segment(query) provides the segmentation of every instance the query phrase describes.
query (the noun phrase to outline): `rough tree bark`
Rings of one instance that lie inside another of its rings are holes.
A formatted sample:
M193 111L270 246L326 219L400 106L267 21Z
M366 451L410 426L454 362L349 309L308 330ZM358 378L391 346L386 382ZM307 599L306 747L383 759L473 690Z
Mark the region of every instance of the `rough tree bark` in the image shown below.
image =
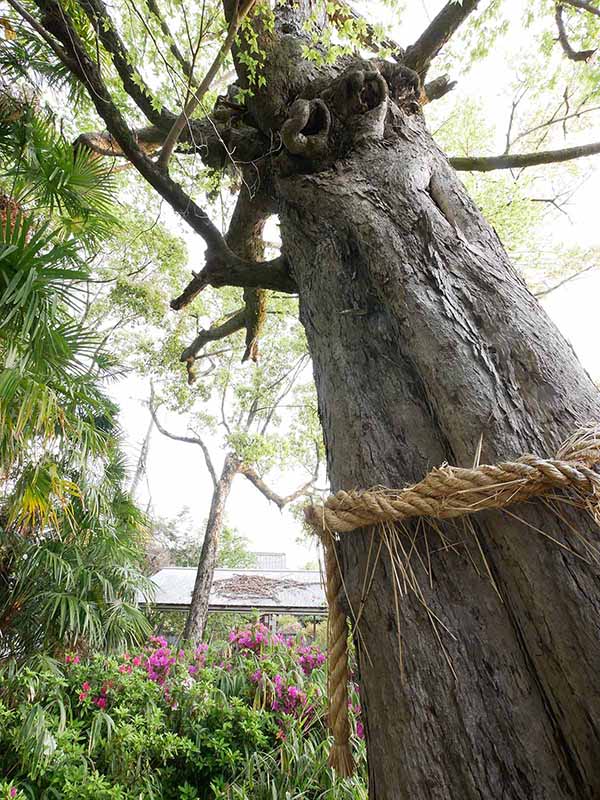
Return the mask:
M483 434L482 462L492 462L527 452L551 454L576 426L599 418L600 406L597 390L565 342L512 268L494 231L487 225L429 136L419 115L400 120L393 147L365 146L327 173L299 176L280 181L282 240L299 287L302 317L313 361L333 489L401 485L418 480L433 466L444 461L469 467ZM416 572L432 550L433 582L420 570L425 602L456 638L441 633L456 677L445 660L437 635L422 604L410 594L401 601L398 631L389 558L382 557L361 615L360 682L366 715L371 797L381 800L412 798L444 800L486 798L591 798L600 796L600 673L600 594L595 570L527 527L528 523L561 540L574 538L540 502L515 510L526 522L496 513L481 514L474 522L499 594L484 573L478 575L462 547L444 550L433 532L420 529L412 559ZM342 537L340 551L350 603L356 612L361 603L370 536L364 531ZM404 641L404 683L396 643L399 631ZM583 514L572 522L583 534L592 532ZM465 538L449 530L445 533L454 540Z
M191 603L183 634L185 640L192 641L201 641L208 613L209 597L216 565L219 539L223 526L223 520L227 499L229 495L233 481L240 467L240 463L235 454L229 453L225 459L222 471L216 484L214 490L202 548L198 565Z
M262 179L281 222L283 259L253 266L230 255L204 213L142 154L106 96L101 77L50 0L37 0L46 26L65 50L64 63L82 79L120 150L209 244L208 264L173 306L179 308L207 284L297 291L313 362L333 489L405 484L420 479L429 468L444 461L470 466L482 440L481 461L509 459L529 451L548 456L579 425L599 420L599 393L568 346L511 266L500 241L469 198L451 166L429 136L417 103L419 89L414 73L391 63L351 59L320 69L303 58L306 20L325 25L325 2L300 0L279 5L274 30L256 24L267 87L248 99L247 118L268 144L279 131L283 147L260 166ZM454 547L442 546L438 531L417 527L404 534L424 600L407 593L396 612L390 559L380 558L368 595L362 596L369 549L369 530L342 536L339 550L350 607L361 612L359 648L361 690L365 709L371 797L380 800L478 800L501 797L510 800L591 800L600 796L600 592L596 567L541 535L534 528L578 549L578 534L594 536L587 516L564 507L561 520L540 500L515 509L515 515L486 512L473 520L486 565L478 570L467 553L475 537L469 530L442 529ZM422 79L433 57L477 4L476 0L449 2L405 56ZM240 51L234 52L240 85L249 85ZM398 634L404 639L404 679L398 657ZM432 612L450 631L432 625ZM235 0L225 0L225 10L234 13Z

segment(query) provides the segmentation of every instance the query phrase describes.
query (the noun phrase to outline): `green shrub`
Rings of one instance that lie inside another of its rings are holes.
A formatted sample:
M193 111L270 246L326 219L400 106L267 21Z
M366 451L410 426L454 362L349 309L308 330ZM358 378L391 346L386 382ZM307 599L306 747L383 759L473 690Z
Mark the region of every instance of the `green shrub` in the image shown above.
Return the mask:
M66 654L64 665L43 657L33 664L0 673L0 758L5 782L0 784L0 800L9 797L74 800L134 800L160 798L179 800L212 798L238 800L329 797L350 800L366 798L364 783L364 747L357 736L355 744L359 755L359 776L349 781L336 781L326 762L330 743L325 728L325 691L324 656L317 647L287 643L259 624L230 634L228 646L219 650L203 645L193 649L173 651L163 639L154 638L139 652L112 656L97 654L85 659L75 654ZM359 711L354 698L353 717Z

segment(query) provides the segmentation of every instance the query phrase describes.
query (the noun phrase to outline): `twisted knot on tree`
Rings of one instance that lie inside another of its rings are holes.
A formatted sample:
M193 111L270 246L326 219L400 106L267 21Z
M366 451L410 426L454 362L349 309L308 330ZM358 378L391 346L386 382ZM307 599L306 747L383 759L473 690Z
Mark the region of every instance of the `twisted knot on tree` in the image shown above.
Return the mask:
M282 127L281 132L282 142L290 153L310 159L320 159L326 156L328 152L328 138L331 122L331 116L328 108L324 101L318 98L314 100L298 99L290 106L289 117Z
M341 777L352 774L353 764L350 748L350 726L348 714L348 683L347 619L341 602L343 583L336 555L334 535L373 525L399 522L416 517L427 517L439 520L451 519L488 509L502 509L529 498L547 496L554 490L571 490L600 525L600 475L591 468L600 463L600 428L579 430L561 446L555 458L546 459L533 455L524 455L514 461L468 468L445 466L433 469L417 484L401 489L377 487L368 490L340 491L330 497L321 505L310 505L305 508L305 518L320 537L324 548L329 615L328 626L328 682L329 726L335 740L329 762Z
M297 98L290 107L288 117L281 129L282 143L288 152L311 163L332 161L350 147L355 147L363 143L383 139L391 100L405 113L415 113L420 107L422 93L419 76L412 70L397 64L376 60L364 63L364 68L353 66L334 80L313 99Z

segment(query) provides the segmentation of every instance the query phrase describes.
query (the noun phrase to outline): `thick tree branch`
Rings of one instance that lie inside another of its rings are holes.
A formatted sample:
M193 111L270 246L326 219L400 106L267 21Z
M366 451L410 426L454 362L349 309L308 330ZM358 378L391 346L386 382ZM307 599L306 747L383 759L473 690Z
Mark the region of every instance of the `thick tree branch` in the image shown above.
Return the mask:
M557 163L593 155L600 154L600 142L556 150L544 151L522 154L510 154L488 157L458 157L449 159L452 166L459 171L478 171L483 172L501 169L522 168L553 163Z
M150 122L160 126L164 126L174 119L174 115L163 107L158 111L153 105L152 93L137 71L133 67L126 47L118 33L110 16L102 0L79 0L79 4L85 12L102 44L109 54L116 70L127 93Z
M214 60L200 84L186 103L182 112L175 121L166 138L158 160L159 167L165 169L178 140L188 121L210 87L232 45L241 24L247 14L255 4L256 0L238 0L237 11L233 16L229 24L227 35ZM84 0L88 2L100 2L100 0Z
M571 6L588 12L599 17L600 17L600 8L594 5L588 0L562 0L563 4Z
M407 48L404 59L404 64L417 72L422 78L425 74L431 62L464 21L478 6L480 0L463 0L459 2L453 0L447 3L413 45Z
M181 354L180 361L188 363L189 383L193 382L194 378L192 370L192 366L194 361L204 346L210 342L223 339L235 333L245 327L246 321L246 313L245 308L241 308L222 323L211 327L209 329L200 331L194 340Z
M569 59L575 61L587 61L593 56L596 51L595 49L591 50L579 51L574 50L570 44L567 35L562 15L563 11L563 6L559 1L555 8L555 18L558 34L558 40L564 52Z
M245 285L243 294L245 306L228 318L225 322L200 332L190 346L183 351L180 359L188 364L188 383L195 381L194 362L200 351L208 342L222 339L246 327L246 348L242 361L258 359L258 341L266 316L266 292L261 288L252 288ZM249 263L262 263L258 260L264 256L263 228L271 210L269 199L259 194L252 197L243 186L238 196L235 208L225 240L233 253ZM181 308L181 303L186 304L196 295L199 284L197 275L183 294L173 302L174 308Z
M269 199L262 193L251 196L244 185L239 194L226 237L226 242L233 252L246 260L257 263L264 258L264 245L263 234L264 226L272 210ZM245 308L246 348L242 361L252 360L256 362L258 358L258 342L266 317L266 292L262 289L246 287L243 292Z
M274 290L289 294L294 294L298 291L296 283L288 271L287 261L284 256L280 256L270 261L254 263L243 261L228 250L214 257L208 257L204 269L193 278L180 296L171 301L171 309L180 310L190 303L194 298L208 286L218 287L225 286L235 286Z
M179 144L184 146L181 151L190 155L198 153L206 165L218 169L226 167L228 163L251 162L263 158L269 150L269 143L261 133L254 128L239 124L233 126L219 122L212 115L203 118L191 120L187 129L183 131ZM127 157L120 145L110 134L99 132L91 132L79 136L77 141L101 155L122 158ZM155 154L163 145L168 130L156 126L148 126L131 131L140 149L147 155Z
M205 443L197 433L192 437L183 435L174 434L165 429L160 422L156 412L153 387L151 384L151 393L149 401L149 407L154 423L161 434L170 439L196 445L200 447L202 451L207 468L215 489L217 485L217 478L213 463L208 449Z

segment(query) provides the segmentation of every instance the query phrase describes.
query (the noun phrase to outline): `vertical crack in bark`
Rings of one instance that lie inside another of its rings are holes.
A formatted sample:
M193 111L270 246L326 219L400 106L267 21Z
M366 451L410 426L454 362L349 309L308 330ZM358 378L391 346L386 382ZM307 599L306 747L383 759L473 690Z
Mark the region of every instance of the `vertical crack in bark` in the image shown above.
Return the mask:
M529 674L533 680L551 724L558 752L562 757L563 765L572 785L570 789L575 791L574 797L593 800L588 791L589 785L581 770L581 766L575 752L569 743L568 737L564 732L560 721L553 706L552 697L545 687L543 678L538 669L535 659L531 653L527 638L511 601L511 594L505 585L489 547L486 546L486 557L493 577L500 589L503 599L503 604L528 670Z

